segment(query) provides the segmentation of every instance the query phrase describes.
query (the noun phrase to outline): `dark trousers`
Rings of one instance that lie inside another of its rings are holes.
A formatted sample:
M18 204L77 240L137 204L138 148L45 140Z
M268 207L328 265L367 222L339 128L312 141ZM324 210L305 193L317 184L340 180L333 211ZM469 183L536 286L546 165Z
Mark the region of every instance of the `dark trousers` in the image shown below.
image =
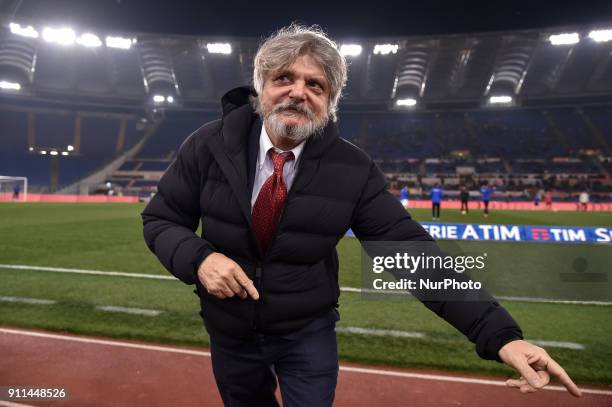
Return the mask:
M310 326L310 330L289 336L280 336L259 334L247 339L237 339L217 334L211 333L211 353L213 370L217 385L225 406L238 407L275 407L279 405L274 393L278 382L284 407L311 406L332 406L334 398L339 366L335 329L335 322L326 321L325 326Z
M487 214L489 213L488 206L489 208L489 202L488 200L484 200L483 202L484 206L484 213Z
M468 203L468 201L466 200L461 200L461 211L466 211L466 213L469 212Z
M440 216L440 203L432 203L432 217L437 218L441 217Z

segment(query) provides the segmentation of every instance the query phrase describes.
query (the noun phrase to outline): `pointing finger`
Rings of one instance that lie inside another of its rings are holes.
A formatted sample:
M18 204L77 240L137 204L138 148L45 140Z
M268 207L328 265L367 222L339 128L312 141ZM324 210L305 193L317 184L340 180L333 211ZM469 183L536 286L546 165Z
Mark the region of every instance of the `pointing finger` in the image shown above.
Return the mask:
M234 275L235 280L244 288L250 297L254 300L259 300L259 294L253 283L244 272L242 269L238 268Z
M554 359L550 358L547 367L547 371L556 376L559 380L573 396L578 397L582 397L582 392L572 380L566 372Z

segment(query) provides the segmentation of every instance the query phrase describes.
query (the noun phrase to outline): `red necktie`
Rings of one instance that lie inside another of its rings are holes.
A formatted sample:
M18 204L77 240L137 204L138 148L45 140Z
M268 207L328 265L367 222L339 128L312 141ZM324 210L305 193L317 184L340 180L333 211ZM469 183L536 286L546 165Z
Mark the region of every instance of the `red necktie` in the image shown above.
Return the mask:
M283 177L283 168L286 161L295 159L292 152L278 153L271 148L268 152L272 160L274 168L274 172L264 183L258 195L253 208L252 217L254 230L263 252L267 251L272 240L279 218L283 206L287 195L287 189Z

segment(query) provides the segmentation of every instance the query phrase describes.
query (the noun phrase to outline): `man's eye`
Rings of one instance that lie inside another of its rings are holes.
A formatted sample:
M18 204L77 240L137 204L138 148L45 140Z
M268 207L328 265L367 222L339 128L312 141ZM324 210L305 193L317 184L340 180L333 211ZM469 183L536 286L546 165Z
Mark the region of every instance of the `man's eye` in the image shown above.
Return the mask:
M289 79L290 78L286 75L282 75L278 76L276 80L280 82L287 82Z
M323 90L323 87L317 82L310 82L309 85L310 86L313 88L317 89L318 90Z

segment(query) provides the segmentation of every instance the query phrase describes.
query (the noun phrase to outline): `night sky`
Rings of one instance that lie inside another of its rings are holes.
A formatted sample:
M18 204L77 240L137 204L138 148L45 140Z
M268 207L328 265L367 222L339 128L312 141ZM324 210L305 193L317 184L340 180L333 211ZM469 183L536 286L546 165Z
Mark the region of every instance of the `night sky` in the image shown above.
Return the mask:
M428 1L373 1L367 2L309 1L236 1L226 0L204 1L154 0L21 0L13 0L14 5L19 4L14 20L19 22L19 17L46 21L50 24L66 24L76 28L181 34L261 37L292 21L320 25L333 37L370 37L439 34L447 34L581 25L589 28L596 24L607 27L612 25L612 1L537 1L525 2L494 0L483 2L456 1L450 2Z

